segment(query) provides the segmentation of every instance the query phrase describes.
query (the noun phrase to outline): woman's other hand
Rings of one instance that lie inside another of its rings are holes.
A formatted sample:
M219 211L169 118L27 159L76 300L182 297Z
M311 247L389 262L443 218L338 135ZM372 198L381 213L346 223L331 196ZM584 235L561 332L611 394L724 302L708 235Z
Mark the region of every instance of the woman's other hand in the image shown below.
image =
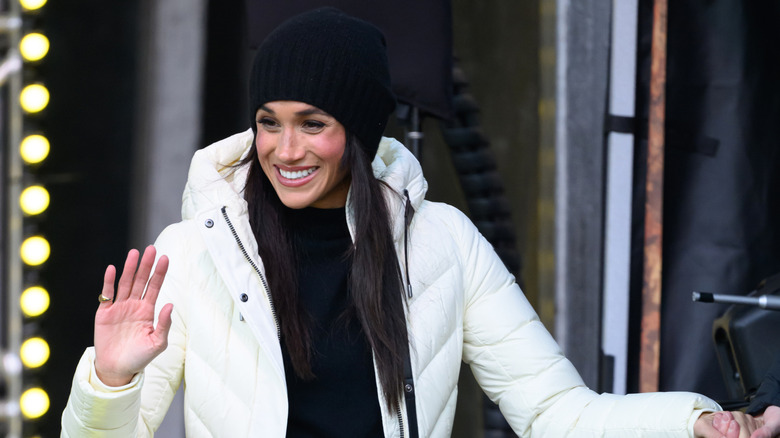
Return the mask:
M694 436L698 438L750 438L751 434L762 426L763 422L762 420L743 413L739 411L731 412L719 412L704 414L701 415L694 425Z
M139 253L135 248L129 252L115 293L114 287L116 272L115 266L107 266L101 296L112 300L101 302L96 313L94 338L95 352L95 367L98 378L107 386L121 386L130 382L134 375L140 372L167 347L167 340L171 322L172 304L167 304L161 309L156 330L154 326L154 314L155 304L168 267L168 260L166 256L161 256L150 279L151 272L156 254L154 246L148 246L138 265Z

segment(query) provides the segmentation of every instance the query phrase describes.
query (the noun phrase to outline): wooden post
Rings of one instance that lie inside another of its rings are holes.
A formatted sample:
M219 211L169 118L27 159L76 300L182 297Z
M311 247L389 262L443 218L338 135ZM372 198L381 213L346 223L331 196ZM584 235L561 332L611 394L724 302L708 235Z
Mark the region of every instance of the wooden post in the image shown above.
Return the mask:
M657 392L659 377L662 266L663 204L665 95L666 75L667 10L667 0L655 0L652 39L650 95L647 169L646 188L644 261L642 303L641 346L640 354L639 385L640 392Z

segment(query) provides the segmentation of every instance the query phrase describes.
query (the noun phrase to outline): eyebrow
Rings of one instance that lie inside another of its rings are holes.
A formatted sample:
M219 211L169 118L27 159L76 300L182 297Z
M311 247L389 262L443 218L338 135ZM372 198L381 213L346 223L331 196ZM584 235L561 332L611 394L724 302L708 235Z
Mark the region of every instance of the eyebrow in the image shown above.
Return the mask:
M331 117L328 113L315 107L314 107L294 113L299 116L306 116L314 114L322 115L326 116ZM269 113L275 116L275 112L271 109L264 105L260 105L260 109Z
M259 109L269 113L273 115L275 112L269 108L264 105L261 105Z
M312 107L314 108L307 109L302 111L296 112L296 115L305 116L316 114L331 117L329 114L322 110Z

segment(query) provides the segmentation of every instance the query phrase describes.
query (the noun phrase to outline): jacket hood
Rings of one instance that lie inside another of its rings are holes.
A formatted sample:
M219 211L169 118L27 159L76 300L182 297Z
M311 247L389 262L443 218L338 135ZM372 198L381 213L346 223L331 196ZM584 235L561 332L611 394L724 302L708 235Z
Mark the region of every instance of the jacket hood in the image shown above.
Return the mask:
M210 145L196 152L192 160L182 200L182 220L192 219L199 211L230 205L238 208L242 213L246 211L246 203L243 199L243 192L248 170L247 166L237 166L240 161L248 155L254 144L254 132L249 129ZM390 211L393 218L393 234L398 238L403 231L403 214L406 201L404 191L408 194L412 207L417 210L424 199L427 189L427 182L424 178L420 164L413 154L395 139L383 137L372 164L374 175L388 185L393 190L388 195Z

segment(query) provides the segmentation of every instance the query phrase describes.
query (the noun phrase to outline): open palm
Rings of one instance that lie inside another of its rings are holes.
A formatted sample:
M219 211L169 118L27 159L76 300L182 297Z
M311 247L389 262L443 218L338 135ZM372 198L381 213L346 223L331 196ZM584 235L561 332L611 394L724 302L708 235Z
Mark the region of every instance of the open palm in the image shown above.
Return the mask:
M108 386L119 386L129 383L133 376L144 369L149 363L167 347L167 338L171 323L172 304L165 304L160 313L157 328L154 327L154 314L155 304L168 267L168 259L164 256L160 257L153 273L150 277L156 254L154 247L148 246L138 265L139 253L136 249L129 252L115 294L114 287L116 272L115 266L109 266L105 273L102 293L104 297L114 299L100 304L95 317L95 368L99 379Z

